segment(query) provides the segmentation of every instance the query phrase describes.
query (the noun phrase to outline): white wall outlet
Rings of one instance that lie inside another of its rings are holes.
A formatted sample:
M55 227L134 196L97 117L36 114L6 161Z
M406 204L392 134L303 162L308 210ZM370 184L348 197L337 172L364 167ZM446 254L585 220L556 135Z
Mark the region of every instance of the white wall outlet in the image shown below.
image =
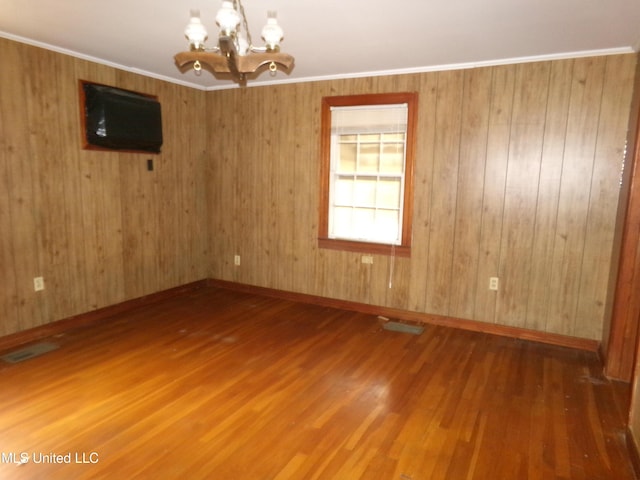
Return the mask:
M362 255L361 258L361 263L366 264L373 264L373 256L369 255Z
M234 257L234 265L236 266L240 266L241 264L241 259L240 255L237 255L237 253Z
M33 281L34 291L41 291L45 289L44 281L43 277L34 277Z
M489 289L495 291L497 291L499 288L499 278L497 277L490 277L489 282Z

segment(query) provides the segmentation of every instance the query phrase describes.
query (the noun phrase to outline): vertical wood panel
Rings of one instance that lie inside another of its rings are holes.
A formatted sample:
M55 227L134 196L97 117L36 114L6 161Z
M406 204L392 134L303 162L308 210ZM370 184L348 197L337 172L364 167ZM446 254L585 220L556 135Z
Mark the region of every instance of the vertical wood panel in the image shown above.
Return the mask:
M50 320L69 317L86 311L87 302L86 273L82 216L81 188L82 182L82 167L78 153L78 144L80 136L78 85L72 81L59 81L63 78L75 77L75 66L77 62L72 57L58 56L62 64L56 88L57 117L60 127L56 137L60 140L60 158L57 162L57 173L62 177L63 189L64 231L64 237L57 239L55 254L51 260L56 266L48 268L46 276L52 278L48 283L46 291L54 293L49 295L52 305ZM57 268L62 264L66 264L66 270ZM49 180L50 174L48 173L41 177ZM65 292L63 296L55 292Z
M564 153L567 122L573 65L571 61L551 63L549 90L546 113L543 146L540 169L540 178L535 216L535 227L533 236L531 278L527 308L526 327L544 331L549 321L549 302L541 302L539 298L548 298L556 287L551 286L552 270L554 266L553 251L556 239L556 229Z
M17 319L17 312L15 300L16 296L16 285L13 268L14 257L11 239L10 235L0 235L0 282L3 286L4 294L0 296L0 316L4 321L0 322L0 335L5 335L16 331L19 327L14 323ZM5 141L10 137L5 125L9 120L3 109L0 109L0 229L7 232L11 227L10 208L11 204L10 187L10 173L7 158L12 147ZM3 92L7 92L5 77L7 68L0 72L0 104L4 104Z
M29 158L26 149L28 136L26 118L15 113L21 110L20 100L25 97L24 84L18 80L21 76L19 69L4 68L0 70L0 140L0 178L1 182L0 201L0 237L0 280L3 286L0 307L0 333L5 334L12 333L21 329L20 320L19 298L24 287L19 283L15 263L23 261L23 256L15 247L15 243L21 239L15 236L21 231L13 224L20 221L15 212L16 189L24 180L19 175L19 167ZM18 64L21 52L20 45L0 39L5 65Z
M585 247L580 280L578 304L576 316L576 335L593 338L602 338L601 326L605 317L608 287L616 219L611 213L617 208L620 195L618 187L620 183L622 165L625 157L625 132L627 124L625 114L629 109L634 78L633 73L634 56L614 56L606 59L603 87L604 91L618 91L618 95L603 95L597 130L597 138L585 236Z
M454 248L452 270L451 295L449 315L459 318L472 319L474 314L477 290L488 289L488 280L478 276L481 231L482 223L482 201L484 190L484 184L478 180L484 177L487 149L489 109L486 108L486 99L490 98L493 70L489 69L477 69L466 72L463 90L464 99L460 145L460 156L455 217L455 232L453 242Z
M162 100L171 113L166 122L166 131L172 135L163 155L161 182L161 193L171 189L175 178L180 181L180 205L178 209L165 202L160 214L162 218L166 212L174 211L178 232L174 256L169 252L165 252L165 282L171 282L173 287L211 276L208 260L211 255L209 237L209 203L205 200L208 190L207 177L208 156L206 135L193 135L194 123L199 126L206 125L207 111L201 107L205 104L206 92L188 89L173 85L165 84L162 91ZM171 271L178 267L178 276L172 278ZM175 258L185 258L185 262L176 262Z
M270 252L277 260L272 262L276 267L269 270L268 284L278 286L275 288L291 291L295 286L292 267L295 262L294 241L295 229L282 229L278 227L282 218L288 218L295 222L296 216L295 212L294 193L298 182L297 177L296 159L293 153L295 150L291 144L298 135L290 132L296 132L296 117L287 114L286 104L288 99L292 97L294 88L290 86L285 86L266 98L264 103L268 107L264 112L261 121L265 126L264 141L269 160L265 177L269 183L267 188L272 196L272 206L265 228L274 232L273 243L270 247ZM281 177L280 172L289 170L292 174Z
M235 162L236 152L232 145L234 128L233 119L238 115L226 116L219 116L207 115L205 124L209 132L215 132L215 141L209 140L206 147L209 152L206 172L206 176L212 188L206 188L207 203L215 214L209 215L208 222L209 227L210 263L210 274L215 278L223 278L237 281L237 269L233 263L233 255L243 253L234 242L239 236L237 229L238 204L240 200L236 186L237 171ZM226 103L222 102L223 98L219 92L212 92L206 99L207 111L221 111L226 106L232 106L230 95L226 95Z
M551 279L552 290L550 297L549 322L553 324L556 331L567 334L576 333L584 328L576 325L576 316L578 305L580 270L582 266L591 181L594 167L595 148L603 85L603 77L605 62L604 57L589 59L575 59L571 89L567 132L560 190L556 237L553 253L553 267Z
M292 155L284 154L295 173L295 180L292 185L294 197L292 207L295 226L309 225L309 228L297 228L292 232L293 242L292 248L294 255L292 268L292 290L299 291L303 293L313 293L317 292L312 282L299 282L303 278L317 278L317 249L316 240L318 236L317 214L319 206L316 193L314 189L319 176L320 154L319 156L320 105L313 93L317 89L310 83L306 83L290 90L290 101L299 107L296 111L296 115L292 117L294 135L292 137L287 130L283 131L292 147Z
M54 56L45 54L35 49L26 49L24 53L27 62L31 64L40 64L48 71L52 72L54 78L46 86L40 76L28 76L24 79L26 92L24 106L29 123L29 135L28 146L30 162L29 166L32 184L30 193L33 224L28 227L32 232L32 238L37 242L33 260L27 263L31 268L31 277L42 275L46 280L53 280L53 276L47 275L54 270L48 267L49 248L56 250L56 238L64 238L64 209L59 200L62 196L62 183L52 182L39 173L57 168L56 161L61 156L57 148L57 140L49 126L56 123L56 107L55 88L59 73ZM35 294L38 316L26 320L22 327L34 327L47 322L50 315L48 297L41 292ZM44 218L45 205L53 207L48 215Z
M240 240L243 252L243 268L239 269L241 282L262 285L259 279L266 278L267 262L263 262L266 243L270 242L272 235L261 236L266 233L263 228L264 217L268 215L269 199L264 193L265 182L260 171L266 160L264 153L263 137L261 127L261 122L257 120L259 114L261 102L251 101L253 91L244 90L238 93L239 105L245 105L239 109L241 123L236 123L234 132L251 132L250 136L254 141L239 140L246 135L234 135L231 147L237 150L238 156L234 159L238 163L237 178L236 182L240 192L239 231L242 236Z
M418 86L419 95L416 152L416 159L414 169L414 209L412 241L411 281L409 287L408 309L416 311L425 311L425 287L428 277L429 239L431 212L431 186L433 182L433 147L436 129L437 81L438 77L436 73L421 76Z
M530 65L519 65L517 69L505 192L504 217L502 231L500 269L500 290L498 295L497 318L498 323L521 327L525 327L527 302L530 285L530 276L532 261L531 254L540 170L550 68L549 63L537 63Z
M124 154L116 161L119 168L120 187L121 191L119 197L120 201L122 229L126 233L124 238L122 256L131 261L123 262L124 276L126 280L124 286L124 295L128 298L135 298L158 290L157 279L152 273L157 266L155 263L158 250L157 222L161 219L154 215L154 205L156 201L155 173L147 172L142 158L137 154ZM171 236L166 242L171 245ZM170 189L169 195L174 194Z
M25 100L31 92L25 83L20 69L4 68L3 78L8 83L3 86L2 109L11 114L4 126L4 134L8 136L9 155L5 156L8 172L9 213L10 225L2 232L11 232L13 262L12 266L15 288L16 316L8 318L8 330L25 329L41 324L46 316L45 300L41 292L34 292L32 279L41 273L42 245L38 227L38 217L42 207L40 195L36 187L38 183L38 160L31 155L31 135L35 133L29 124ZM7 61L21 62L25 59L33 65L40 63L37 52L22 45L11 44Z
M450 295L452 258L453 252L453 238L455 226L455 207L459 158L464 71L438 73L438 93L435 116L436 129L433 147L433 173L430 196L431 209L430 222L429 254L426 267L428 274L426 286L425 303L426 310L438 314L448 315Z
M489 278L499 276L499 269L507 168L509 149L511 122L516 73L515 65L494 68L491 95L487 105L489 112L489 119L487 139L487 155L483 178L482 220L478 266L478 280L480 287L484 281L486 286ZM496 319L497 292L479 287L476 291L475 307L475 318L482 321L494 323Z

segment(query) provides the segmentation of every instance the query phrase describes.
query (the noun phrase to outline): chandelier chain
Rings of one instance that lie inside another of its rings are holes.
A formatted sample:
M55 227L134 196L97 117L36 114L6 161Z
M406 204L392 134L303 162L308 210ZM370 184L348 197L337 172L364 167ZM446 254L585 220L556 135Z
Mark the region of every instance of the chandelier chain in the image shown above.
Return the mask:
M233 0L234 7L240 12L242 19L242 24L245 31L247 41L250 47L254 46L253 45L251 34L248 25L247 18L241 0Z

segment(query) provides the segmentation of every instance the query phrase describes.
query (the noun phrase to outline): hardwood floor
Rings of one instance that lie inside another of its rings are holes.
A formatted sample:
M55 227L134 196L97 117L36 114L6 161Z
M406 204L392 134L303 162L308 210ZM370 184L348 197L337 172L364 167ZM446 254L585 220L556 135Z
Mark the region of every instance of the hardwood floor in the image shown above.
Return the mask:
M54 338L60 349L18 364L0 363L0 479L92 479L107 478L202 479L454 479L634 479L626 451L623 419L617 407L620 391L601 376L601 364L593 353L429 325L420 336L383 330L381 321L373 316L213 288L206 288L116 316L98 325L76 329ZM23 453L30 462L18 464Z

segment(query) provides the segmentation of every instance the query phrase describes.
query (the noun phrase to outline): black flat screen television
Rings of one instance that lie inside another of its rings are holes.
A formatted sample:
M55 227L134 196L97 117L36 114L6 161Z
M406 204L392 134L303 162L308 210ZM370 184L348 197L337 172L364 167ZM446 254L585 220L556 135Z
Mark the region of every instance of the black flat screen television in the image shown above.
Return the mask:
M80 85L81 107L84 126L85 149L114 150L153 153L159 153L163 142L161 114L161 106L156 97L150 96L127 90L99 84L81 81Z

